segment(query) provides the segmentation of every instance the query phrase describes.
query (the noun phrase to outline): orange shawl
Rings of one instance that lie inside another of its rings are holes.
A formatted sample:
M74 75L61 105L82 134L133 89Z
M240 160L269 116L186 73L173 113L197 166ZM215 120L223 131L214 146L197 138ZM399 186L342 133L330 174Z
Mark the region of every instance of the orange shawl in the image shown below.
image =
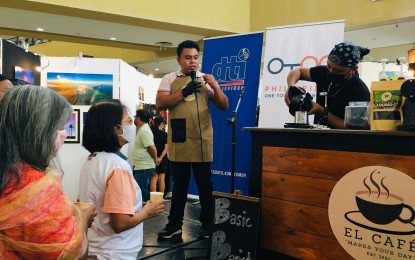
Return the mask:
M61 185L61 176L55 171L51 170L47 170L45 176L19 190L0 199L0 254L8 260L17 259L76 259L80 257L86 248L80 215L80 211L73 205L63 192ZM31 174L31 171L37 171L29 167L27 174Z

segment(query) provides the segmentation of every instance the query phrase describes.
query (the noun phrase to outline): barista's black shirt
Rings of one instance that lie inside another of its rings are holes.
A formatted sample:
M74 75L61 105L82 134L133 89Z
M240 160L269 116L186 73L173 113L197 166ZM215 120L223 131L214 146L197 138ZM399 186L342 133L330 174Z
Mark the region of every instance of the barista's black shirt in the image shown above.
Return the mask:
M320 96L320 92L328 92L327 103L328 111L337 116L344 119L345 108L349 103L351 101L370 101L370 95L368 87L365 84L358 76L354 75L348 80L340 85L336 85L332 84L329 91L328 90L330 83L327 76L329 72L326 66L319 66L310 68L310 75L313 82L316 82L317 88L316 102L324 108L324 96ZM319 122L318 121L319 117L317 114L315 117L315 123Z

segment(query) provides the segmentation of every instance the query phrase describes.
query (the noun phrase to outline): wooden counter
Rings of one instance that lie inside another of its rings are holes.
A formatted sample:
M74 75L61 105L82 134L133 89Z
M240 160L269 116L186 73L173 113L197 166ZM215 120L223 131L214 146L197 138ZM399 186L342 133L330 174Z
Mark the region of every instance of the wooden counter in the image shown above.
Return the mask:
M250 191L249 196L260 197L262 201L261 212L260 246L267 249L302 259L353 259L336 240L330 226L327 209L330 195L333 188L339 179L347 173L360 167L377 165L390 167L402 171L415 179L415 133L398 132L340 130L300 129L279 129L243 128L251 132L252 137L251 156L251 168Z

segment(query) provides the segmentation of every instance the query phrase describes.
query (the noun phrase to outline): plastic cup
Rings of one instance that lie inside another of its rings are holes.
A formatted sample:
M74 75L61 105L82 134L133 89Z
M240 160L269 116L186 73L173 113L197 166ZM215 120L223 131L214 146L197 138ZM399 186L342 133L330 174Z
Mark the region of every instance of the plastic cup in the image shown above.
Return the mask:
M162 192L150 192L150 199L151 203L156 203L160 201L163 201L163 197L164 193Z
M74 205L76 206L82 211L92 206L94 206L94 204L88 203L75 202Z

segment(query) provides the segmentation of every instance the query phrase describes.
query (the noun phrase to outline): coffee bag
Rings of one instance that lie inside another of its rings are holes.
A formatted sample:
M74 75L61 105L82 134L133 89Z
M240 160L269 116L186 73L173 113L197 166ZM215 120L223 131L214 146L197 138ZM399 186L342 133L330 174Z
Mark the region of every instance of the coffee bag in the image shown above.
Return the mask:
M401 123L402 119L401 110L402 101L402 97L400 88L404 80L392 80L390 81L384 81L372 82L370 93L371 107L370 105L371 116L371 120L370 129L375 130L396 131L396 126Z

